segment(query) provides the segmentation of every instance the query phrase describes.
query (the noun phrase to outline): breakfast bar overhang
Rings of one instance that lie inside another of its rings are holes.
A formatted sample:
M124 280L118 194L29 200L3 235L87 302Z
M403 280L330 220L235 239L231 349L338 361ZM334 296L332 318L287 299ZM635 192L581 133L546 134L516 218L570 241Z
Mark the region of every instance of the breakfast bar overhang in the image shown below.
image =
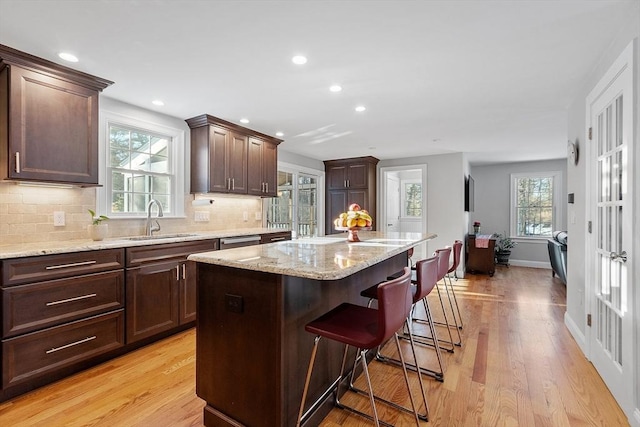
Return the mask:
M205 401L204 422L205 426L295 426L314 336L304 331L305 324L344 302L365 305L367 300L359 295L361 291L405 267L408 261L408 250L437 236L429 233L403 233L361 232L361 242L347 242L346 235L293 240L263 245L194 254L188 258L197 263L196 393ZM318 351L315 370L310 387L307 402L317 401L339 373L343 347L333 342L323 342ZM331 408L331 396L327 396L325 403L306 420L306 425L317 425Z

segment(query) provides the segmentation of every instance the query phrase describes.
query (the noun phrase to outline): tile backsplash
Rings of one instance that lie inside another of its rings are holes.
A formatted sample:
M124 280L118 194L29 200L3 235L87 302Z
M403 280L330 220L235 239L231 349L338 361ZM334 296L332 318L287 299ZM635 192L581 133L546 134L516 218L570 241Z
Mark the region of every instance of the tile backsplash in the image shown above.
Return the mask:
M92 222L87 209L96 210L96 190L92 188L65 188L26 186L9 183L0 183L0 244L32 243L65 240L88 239L87 226ZM186 194L185 199L185 218L160 218L161 234L183 232L216 231L246 228L257 228L262 226L262 219L256 219L256 213L262 212L262 199L248 197L236 197L221 195L206 195L215 202L206 206L192 206L194 195ZM109 238L144 234L145 219L109 219ZM54 226L54 212L64 212L65 226ZM209 213L209 221L199 222L194 221L195 211ZM247 215L246 221L244 215L245 211Z

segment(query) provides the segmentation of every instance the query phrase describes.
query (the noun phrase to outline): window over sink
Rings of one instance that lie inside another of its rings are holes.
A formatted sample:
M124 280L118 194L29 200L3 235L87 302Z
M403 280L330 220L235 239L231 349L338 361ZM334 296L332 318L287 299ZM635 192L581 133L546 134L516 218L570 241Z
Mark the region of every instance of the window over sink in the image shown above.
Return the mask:
M101 122L104 130L104 140L101 146L101 164L105 171L102 180L104 187L98 191L98 211L114 218L137 217L146 215L146 206L151 199L156 199L161 203L165 216L175 217L184 216L184 131L144 121L104 110Z

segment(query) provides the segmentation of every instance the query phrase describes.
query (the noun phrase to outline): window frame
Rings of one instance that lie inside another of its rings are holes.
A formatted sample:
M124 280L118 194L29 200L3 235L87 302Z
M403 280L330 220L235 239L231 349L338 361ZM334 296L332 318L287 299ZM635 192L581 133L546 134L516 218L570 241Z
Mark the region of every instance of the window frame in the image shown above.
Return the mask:
M109 128L113 125L166 136L172 138L168 148L169 156L169 166L171 179L169 203L169 212L165 212L164 218L185 218L184 202L185 194L185 176L186 172L184 160L185 142L185 134L184 130L109 111L101 111L100 115L99 180L105 185L97 188L96 197L96 209L98 214L108 216L112 219L136 219L146 217L146 213L142 212L112 213L109 208L112 189L112 178L110 173L109 154L110 145L109 140Z
M420 220L424 214L424 191L423 184L421 179L400 179L400 197L401 209L400 216L402 220ZM407 199L406 196L406 184L416 184L420 185L420 192L422 205L421 210L421 216L411 216L407 215L406 206Z
M562 198L562 180L563 176L561 171L544 171L540 172L534 172L512 173L510 177L510 228L509 230L511 238L526 241L539 241L548 239L552 236L521 236L517 234L517 187L516 183L518 179L525 178L551 178L553 187L552 206L553 215L552 226L552 232L560 229L562 222L563 209Z

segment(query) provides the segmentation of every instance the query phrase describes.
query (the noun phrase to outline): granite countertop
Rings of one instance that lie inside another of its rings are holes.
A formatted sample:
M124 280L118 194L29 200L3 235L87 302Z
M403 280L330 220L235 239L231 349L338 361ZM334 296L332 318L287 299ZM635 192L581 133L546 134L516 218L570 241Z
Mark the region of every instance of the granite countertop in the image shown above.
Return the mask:
M346 235L309 238L305 238L262 245L199 253L190 255L187 259L199 262L251 270L319 280L335 280L340 279L406 251L422 242L436 238L436 234L426 233L372 232L359 232L360 242L347 242Z
M140 240L139 236L110 238L100 241L93 241L89 239L62 241L15 244L0 244L0 259L20 258L24 257L66 253L140 246L192 241L211 239L276 233L289 231L284 229L258 228L248 228L240 229L205 232L188 232L171 234L163 238L161 233L157 238Z

